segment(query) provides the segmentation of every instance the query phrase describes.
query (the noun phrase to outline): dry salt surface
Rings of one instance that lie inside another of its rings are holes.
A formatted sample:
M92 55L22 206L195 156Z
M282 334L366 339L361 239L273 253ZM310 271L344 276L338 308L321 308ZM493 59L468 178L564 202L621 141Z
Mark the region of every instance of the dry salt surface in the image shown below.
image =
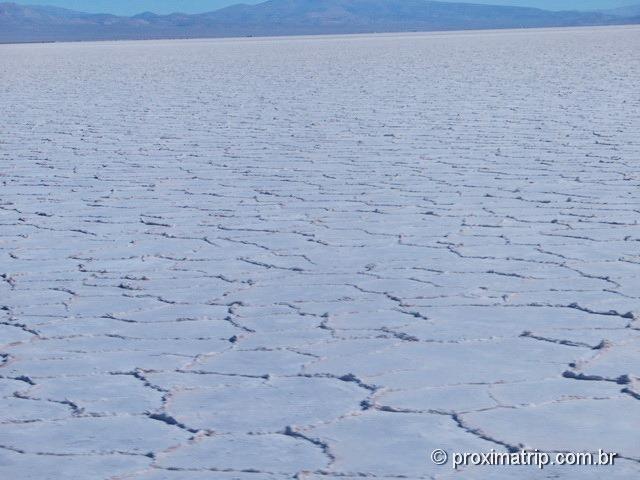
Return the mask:
M271 39L129 42L0 46L0 473L1 479L248 480L391 478L424 479L628 479L640 476L640 116L640 28L599 28L583 29ZM524 446L547 452L608 450L621 455L614 467L469 467L457 472L430 462L430 450L479 452L515 450Z

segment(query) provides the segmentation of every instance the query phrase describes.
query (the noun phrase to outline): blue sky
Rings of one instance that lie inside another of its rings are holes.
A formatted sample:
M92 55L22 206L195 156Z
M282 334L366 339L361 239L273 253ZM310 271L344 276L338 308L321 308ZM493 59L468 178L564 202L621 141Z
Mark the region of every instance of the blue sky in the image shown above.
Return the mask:
M196 13L214 10L229 5L239 3L259 3L263 0L25 0L12 0L17 3L28 4L40 4L53 5L81 11L111 13L123 15L130 15L146 11L152 11L156 13L169 13L177 11L189 13ZM640 4L640 0L476 0L468 3L481 3L503 5L530 6L555 10L572 9L584 10L613 8L621 6Z

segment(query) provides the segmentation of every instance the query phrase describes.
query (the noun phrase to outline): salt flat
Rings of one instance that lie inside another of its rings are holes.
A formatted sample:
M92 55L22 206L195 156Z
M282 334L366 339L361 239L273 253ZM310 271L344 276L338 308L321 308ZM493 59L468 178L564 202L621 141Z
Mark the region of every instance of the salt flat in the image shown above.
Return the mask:
M253 480L386 478L543 479L629 479L640 475L640 324L640 98L638 91L640 28L586 29L302 38L21 45L0 45L0 478L17 479ZM516 450L524 446L549 452L605 449L621 455L614 467L472 467L458 471L431 463L430 451L482 452Z

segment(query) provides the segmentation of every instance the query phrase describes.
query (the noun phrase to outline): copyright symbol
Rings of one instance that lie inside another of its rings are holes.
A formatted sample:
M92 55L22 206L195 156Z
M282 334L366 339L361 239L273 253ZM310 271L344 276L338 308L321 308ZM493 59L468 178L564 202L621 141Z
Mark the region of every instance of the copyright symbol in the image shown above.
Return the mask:
M441 449L435 449L431 454L431 459L435 465L444 465L446 464L448 460L448 456L447 452Z

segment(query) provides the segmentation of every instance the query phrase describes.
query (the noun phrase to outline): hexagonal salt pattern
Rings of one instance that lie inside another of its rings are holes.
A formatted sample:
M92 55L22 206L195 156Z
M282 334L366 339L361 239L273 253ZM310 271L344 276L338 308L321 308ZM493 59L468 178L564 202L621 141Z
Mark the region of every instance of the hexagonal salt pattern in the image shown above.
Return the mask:
M125 42L0 46L0 478L46 480L352 480L365 478L446 479L628 479L640 476L637 430L640 402L640 242L639 31L637 27L300 38ZM622 456L612 468L438 467L428 459L431 449L478 452L515 450L522 445L546 451L611 449Z

